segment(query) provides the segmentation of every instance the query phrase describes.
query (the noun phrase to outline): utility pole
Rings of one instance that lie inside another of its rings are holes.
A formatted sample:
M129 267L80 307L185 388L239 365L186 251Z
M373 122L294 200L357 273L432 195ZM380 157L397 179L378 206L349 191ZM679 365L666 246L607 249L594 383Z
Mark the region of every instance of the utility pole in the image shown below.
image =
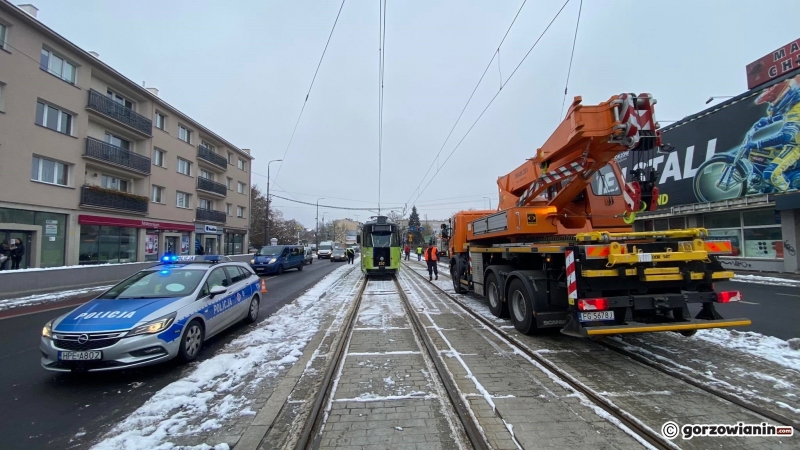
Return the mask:
M269 193L270 189L270 164L274 162L279 162L283 160L281 159L269 161L268 165L267 188L267 204L266 208L265 229L265 240L264 244L265 246L269 245L269 219L270 197Z
M319 198L316 203L317 208L316 211L316 224L315 243L318 251L319 245L319 201L324 199L326 198Z

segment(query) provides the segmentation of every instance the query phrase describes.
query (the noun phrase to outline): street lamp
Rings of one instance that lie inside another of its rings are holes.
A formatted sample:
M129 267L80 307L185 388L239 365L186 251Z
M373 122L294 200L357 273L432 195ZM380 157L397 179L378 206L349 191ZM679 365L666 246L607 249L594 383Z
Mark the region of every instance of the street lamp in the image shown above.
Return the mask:
M316 228L315 239L317 248L318 250L319 244L319 236L318 238L319 232L319 201L324 199L326 198L319 198L316 203Z
M322 223L323 231L325 231L325 214L327 214L327 210L326 212L323 212ZM326 233L326 240L327 238L327 231Z
M708 104L712 102L713 100L718 99L723 99L732 98L735 96L712 96L708 98L708 100L704 103L707 104Z
M268 162L267 188L267 202L265 224L265 240L264 244L265 246L269 245L269 218L270 196L269 192L270 188L270 164L274 162L279 162L283 160L281 159L277 160L273 160Z
M487 196L484 196L483 198L488 200L489 202L489 209L492 209L491 202L491 198Z

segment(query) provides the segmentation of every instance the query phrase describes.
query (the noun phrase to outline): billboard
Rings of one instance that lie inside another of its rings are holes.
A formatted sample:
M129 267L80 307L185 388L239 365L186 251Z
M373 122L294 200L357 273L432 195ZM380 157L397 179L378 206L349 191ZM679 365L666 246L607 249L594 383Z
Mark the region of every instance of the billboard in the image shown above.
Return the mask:
M797 161L800 156L800 148L795 140L800 129L800 75L783 81L705 116L665 129L662 141L676 149L667 154L651 152L646 162L635 161L638 157L627 152L620 154L617 159L627 182L631 181L631 164L643 168L650 163L658 172L659 208L732 199L751 195L772 194L794 191L800 188L800 166Z
M349 245L354 245L355 243L356 245L358 232L355 230L349 230L345 231L345 243Z
M779 77L800 67L800 38L762 57L746 66L748 89L752 89L774 79Z

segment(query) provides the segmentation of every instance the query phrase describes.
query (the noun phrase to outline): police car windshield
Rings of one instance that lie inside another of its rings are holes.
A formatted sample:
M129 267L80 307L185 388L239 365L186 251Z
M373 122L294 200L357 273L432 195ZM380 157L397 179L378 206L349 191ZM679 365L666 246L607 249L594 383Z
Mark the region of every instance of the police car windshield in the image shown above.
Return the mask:
M115 286L99 298L104 299L129 299L177 297L187 296L193 292L202 279L206 271L201 269L178 269L162 268L139 272L132 277Z
M276 255L281 253L284 247L280 246L265 246L267 247L262 247L258 254L260 256L271 256Z

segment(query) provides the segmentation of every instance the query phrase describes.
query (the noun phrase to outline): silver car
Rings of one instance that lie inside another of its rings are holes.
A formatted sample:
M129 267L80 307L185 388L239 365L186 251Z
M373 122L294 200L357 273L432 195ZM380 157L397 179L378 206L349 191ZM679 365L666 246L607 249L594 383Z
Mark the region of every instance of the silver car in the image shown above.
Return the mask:
M177 357L186 362L195 360L205 340L240 321L255 322L258 317L260 300L266 291L263 281L244 263L237 263L224 256L210 255L193 257L164 256L162 263L141 271L121 282L91 301L45 324L40 345L42 367L55 371L109 371L153 364Z

